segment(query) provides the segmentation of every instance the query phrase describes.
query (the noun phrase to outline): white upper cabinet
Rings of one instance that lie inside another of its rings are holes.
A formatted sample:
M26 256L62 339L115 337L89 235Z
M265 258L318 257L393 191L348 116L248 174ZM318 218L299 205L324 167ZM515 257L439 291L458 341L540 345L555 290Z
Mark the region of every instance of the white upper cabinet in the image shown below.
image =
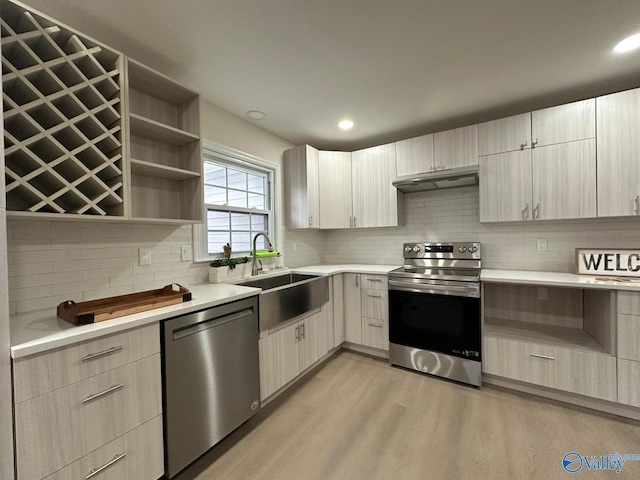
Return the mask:
M478 125L469 126L434 134L434 160L435 170L449 169L459 167L478 165Z
M597 98L597 152L598 158L597 169L598 217L612 216L636 215L640 213L640 89L634 89Z
M284 155L284 181L286 204L286 226L290 228L319 228L319 196L318 177L319 171L318 156L318 150L308 145L302 145L286 151Z
M531 113L526 113L483 123L478 126L479 132L479 155L481 156L514 151L527 149L531 147Z
M399 212L401 205L402 194L391 184L396 177L396 153L395 144L393 143L352 152L353 218L353 227L374 227L397 226L401 220Z
M350 152L319 151L319 227L325 229L333 229L350 228L352 224L352 165Z
M480 157L479 162L479 178L480 222L496 222L530 220L533 214L532 202L531 153L529 149Z
M435 167L434 156L434 143L433 134L426 135L396 142L397 175L400 176L410 175L433 171Z
M585 100L531 112L531 136L534 147L538 147L595 138L596 132L595 98Z

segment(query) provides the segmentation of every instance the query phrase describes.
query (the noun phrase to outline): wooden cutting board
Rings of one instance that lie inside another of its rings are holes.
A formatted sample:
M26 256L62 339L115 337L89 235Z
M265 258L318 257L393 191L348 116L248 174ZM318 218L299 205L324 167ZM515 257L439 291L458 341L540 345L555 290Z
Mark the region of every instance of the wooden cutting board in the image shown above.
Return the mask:
M58 305L57 312L58 317L75 325L85 325L112 319L123 316L190 301L193 297L189 290L177 284L172 284L159 289L77 303L71 300L65 301Z

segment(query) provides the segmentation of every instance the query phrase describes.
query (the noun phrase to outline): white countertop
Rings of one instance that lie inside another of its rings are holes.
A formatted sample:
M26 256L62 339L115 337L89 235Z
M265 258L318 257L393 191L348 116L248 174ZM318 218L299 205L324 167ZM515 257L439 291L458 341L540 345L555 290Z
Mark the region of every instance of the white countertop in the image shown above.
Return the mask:
M481 281L487 283L500 283L565 287L599 289L640 291L640 282L628 280L619 281L609 280L597 280L601 277L586 275L579 275L567 273L514 270L505 270L483 269L481 273Z
M56 317L55 308L11 315L11 355L14 359L31 355L144 325L207 308L256 295L262 289L223 283L216 284L184 285L192 292L192 300L184 303L142 312L84 326L76 326ZM284 273L296 273L322 275L331 275L343 273L385 274L399 266L395 265L366 265L351 264L347 265L321 265L271 271L261 277L280 275ZM249 280L249 278L235 280L235 283Z
M262 290L255 288L224 284L203 284L190 286L185 285L192 293L192 301L138 313L88 325L80 326L75 326L57 317L55 313L55 308L24 313L11 316L11 355L14 359L110 334L162 320L168 318L181 315L256 295Z

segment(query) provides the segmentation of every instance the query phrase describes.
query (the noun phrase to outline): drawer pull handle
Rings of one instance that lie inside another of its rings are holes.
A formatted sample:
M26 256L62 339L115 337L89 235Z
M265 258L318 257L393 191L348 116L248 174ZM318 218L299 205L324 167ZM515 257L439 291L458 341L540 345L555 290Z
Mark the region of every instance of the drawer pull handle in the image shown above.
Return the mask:
M368 323L369 326L378 328L382 328L382 325L380 325Z
M368 280L371 282L382 282L382 280L380 279L373 279L369 278Z
M99 352L91 354L85 355L87 356L82 357L82 362L84 362L107 355L123 350L123 346L115 346L106 350Z
M102 392L95 394L90 395L83 400L84 405L85 404L97 399L114 392L119 390L123 388L124 384L120 384L112 386L111 387Z
M380 294L367 294L368 297L377 298L382 298L382 295Z
M545 359L550 360L555 360L555 357L551 356L534 353L529 354L533 357Z
M122 453L122 454L114 456L114 458L110 461L104 465L96 469L92 469L91 472L84 478L87 480L98 474L106 469L110 467L125 457L126 457L126 453Z

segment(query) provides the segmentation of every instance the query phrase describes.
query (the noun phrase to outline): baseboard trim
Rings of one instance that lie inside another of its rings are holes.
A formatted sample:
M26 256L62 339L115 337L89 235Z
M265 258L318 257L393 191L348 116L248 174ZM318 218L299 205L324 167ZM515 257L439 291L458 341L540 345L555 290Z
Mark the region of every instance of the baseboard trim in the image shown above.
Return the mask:
M349 350L388 360L389 358L389 351L366 346L362 345L354 344L349 342L345 342L340 346L346 350Z
M629 406L607 401L561 391L494 376L493 375L483 374L482 380L484 385L490 385L552 400L559 402L613 415L630 419L640 421L640 408Z

